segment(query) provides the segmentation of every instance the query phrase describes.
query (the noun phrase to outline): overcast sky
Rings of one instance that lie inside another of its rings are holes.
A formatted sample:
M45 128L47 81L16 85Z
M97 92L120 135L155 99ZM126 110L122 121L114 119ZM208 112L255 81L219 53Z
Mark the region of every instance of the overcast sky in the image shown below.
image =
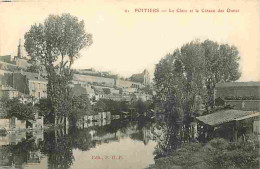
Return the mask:
M222 43L228 43L237 47L240 53L241 59L240 68L243 74L239 81L254 81L260 80L259 37L259 1L255 0L241 1L237 0L223 1L196 0L185 2L175 0L153 1L143 0L142 2L131 0L106 0L57 1L59 0L27 1L22 2L0 3L0 55L12 54L16 54L19 38L23 38L25 32L27 32L32 24L42 22L51 14L70 13L80 19L85 21L86 31L93 34L93 43L89 48L82 50L80 59L75 62L74 68L88 68L92 67L98 70L105 70L114 72L126 77L134 73L140 72L147 68L153 74L154 65L164 56L168 53L172 53L174 49L181 47L182 45L195 39L203 40L208 39ZM200 12L186 13L172 13L168 12L150 13L134 13L135 8L158 8L161 10L176 10L177 8L189 10L213 9L217 10L220 8L226 10L227 8L240 10L236 13L204 13ZM124 12L127 8L129 12Z

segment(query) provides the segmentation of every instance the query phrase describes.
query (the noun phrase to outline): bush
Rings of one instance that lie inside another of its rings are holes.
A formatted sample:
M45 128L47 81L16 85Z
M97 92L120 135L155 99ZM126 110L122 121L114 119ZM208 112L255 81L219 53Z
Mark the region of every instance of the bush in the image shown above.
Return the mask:
M19 103L21 102L16 98L12 99L8 99L3 101L3 106L5 110L6 114L8 118L12 117L16 117L20 120L34 120L35 118L35 114L37 110L30 103L28 104Z
M258 169L259 167L259 159L258 154L259 146L259 142L256 138L252 138L244 142L243 141L237 142L229 142L223 139L218 138L211 140L208 144L203 147L201 143L196 143L184 144L182 148L173 153L171 157L161 158L157 159L154 165L147 167L151 169L168 168L175 168L171 166L178 166L182 168L189 169L189 168L194 169L211 169L222 168L233 169L237 168Z

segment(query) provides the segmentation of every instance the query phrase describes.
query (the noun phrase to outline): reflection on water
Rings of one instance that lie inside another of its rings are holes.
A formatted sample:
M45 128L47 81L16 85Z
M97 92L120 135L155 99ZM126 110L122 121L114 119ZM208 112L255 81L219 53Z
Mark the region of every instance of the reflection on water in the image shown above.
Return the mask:
M171 155L178 149L182 147L183 143L197 142L198 133L197 130L197 123L191 122L185 123L181 123L176 120L177 119L171 118L167 118L169 119L161 121L159 120L157 121L153 128L153 134L154 140L156 140L157 144L154 151L155 159L158 158L167 156Z
M6 136L0 136L0 168L43 168L54 169L73 168L78 169L85 168L89 168L93 169L98 168L130 168L144 168L153 162L153 151L156 144L152 139L153 136L151 130L154 124L143 119L139 121L118 121L120 120L108 121L90 125L86 124L73 128L48 131L42 131L27 133L26 132L22 133L9 134Z

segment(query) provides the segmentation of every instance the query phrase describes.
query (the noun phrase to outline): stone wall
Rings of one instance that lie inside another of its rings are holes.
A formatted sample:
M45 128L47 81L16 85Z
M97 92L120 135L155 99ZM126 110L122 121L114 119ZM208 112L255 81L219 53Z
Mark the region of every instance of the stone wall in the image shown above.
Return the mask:
M74 74L73 79L74 81L78 81L92 83L96 83L103 84L111 86L114 86L115 84L115 80L112 78L107 78L95 76L86 75Z
M143 85L141 83L129 81L121 80L117 79L116 82L116 86L122 88L132 88L130 87L135 88L141 88Z
M116 85L117 87L126 88L130 88L132 86L132 82L131 81L117 80L116 81Z

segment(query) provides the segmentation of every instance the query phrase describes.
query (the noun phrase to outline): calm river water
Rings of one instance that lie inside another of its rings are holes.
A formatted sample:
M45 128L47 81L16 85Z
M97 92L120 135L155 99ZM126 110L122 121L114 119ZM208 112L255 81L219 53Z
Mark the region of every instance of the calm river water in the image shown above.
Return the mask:
M61 169L65 168L78 169L140 169L154 163L154 157L153 152L157 143L152 140L152 135L151 130L153 123L145 120L137 121L128 121L112 120L114 121L97 122L89 124L81 124L74 128L54 130L52 131L40 131L28 133L24 132L9 134L6 136L0 136L0 168L43 169Z

